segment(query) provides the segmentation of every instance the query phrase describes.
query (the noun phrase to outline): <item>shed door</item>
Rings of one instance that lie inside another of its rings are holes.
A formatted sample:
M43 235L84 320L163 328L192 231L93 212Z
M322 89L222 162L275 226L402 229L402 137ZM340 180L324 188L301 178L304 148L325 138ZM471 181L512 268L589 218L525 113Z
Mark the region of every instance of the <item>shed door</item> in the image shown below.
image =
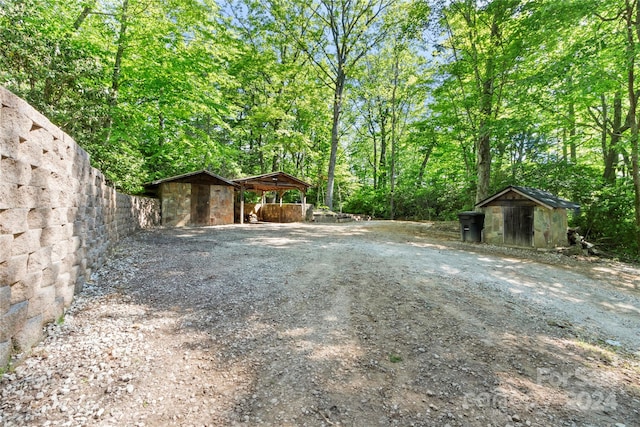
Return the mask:
M195 184L191 184L191 221L193 225L210 225L210 189L209 185Z
M504 230L504 238L505 244L509 245L529 247L533 246L533 216L534 208L531 206L503 206Z

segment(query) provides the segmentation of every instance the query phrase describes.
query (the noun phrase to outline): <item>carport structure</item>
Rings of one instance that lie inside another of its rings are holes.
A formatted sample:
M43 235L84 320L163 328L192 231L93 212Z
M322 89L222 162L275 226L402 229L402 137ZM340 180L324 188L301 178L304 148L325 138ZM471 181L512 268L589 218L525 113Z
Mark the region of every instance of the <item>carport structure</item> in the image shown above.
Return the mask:
M306 201L306 192L311 185L289 174L280 171L266 174L237 179L235 179L231 182L239 186L240 196L240 223L243 224L245 219L245 191L250 191L256 193L261 194L261 203L257 205L252 205L251 207L255 214L261 213L264 220L275 222L292 222L304 220L307 208ZM301 193L301 204L291 204L283 205L282 198L284 193L295 189ZM265 192L275 192L278 194L279 204L266 203Z

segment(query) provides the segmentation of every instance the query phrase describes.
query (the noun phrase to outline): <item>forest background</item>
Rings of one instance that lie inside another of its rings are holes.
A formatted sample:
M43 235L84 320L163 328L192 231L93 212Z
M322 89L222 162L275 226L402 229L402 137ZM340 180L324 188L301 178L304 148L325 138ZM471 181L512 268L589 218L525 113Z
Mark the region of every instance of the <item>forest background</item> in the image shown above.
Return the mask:
M638 170L638 63L640 52L640 0L625 0L139 0L0 0L0 83L38 108L91 154L92 161L121 192L140 193L144 182L206 168L228 179L281 170L313 183L307 199L318 206L392 219L447 220L509 184L541 188L582 205L581 212L571 220L590 241L625 258L640 259L640 178Z

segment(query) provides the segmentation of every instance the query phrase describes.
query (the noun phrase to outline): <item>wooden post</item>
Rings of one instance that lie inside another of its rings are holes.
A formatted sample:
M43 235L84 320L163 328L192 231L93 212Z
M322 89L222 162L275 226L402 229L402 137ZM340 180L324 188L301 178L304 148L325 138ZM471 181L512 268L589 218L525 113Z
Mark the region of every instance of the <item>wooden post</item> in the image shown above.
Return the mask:
M240 224L244 224L244 185L241 185L240 196Z
M306 219L306 192L302 190L301 189L302 201L302 213L303 223Z
M282 223L283 221L283 203L282 199L284 191L280 191L278 192L279 198L279 222Z

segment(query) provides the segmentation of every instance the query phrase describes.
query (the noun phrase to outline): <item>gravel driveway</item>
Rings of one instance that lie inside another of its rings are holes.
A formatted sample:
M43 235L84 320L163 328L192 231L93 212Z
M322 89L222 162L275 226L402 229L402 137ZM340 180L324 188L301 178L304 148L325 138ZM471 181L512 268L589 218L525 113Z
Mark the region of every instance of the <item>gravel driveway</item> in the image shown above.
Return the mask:
M46 340L0 379L0 425L199 426L257 425L290 426L640 426L640 270L630 265L457 242L456 235L429 223L360 222L335 225L293 224L260 224L146 231L123 241L78 297L61 324L49 325Z

